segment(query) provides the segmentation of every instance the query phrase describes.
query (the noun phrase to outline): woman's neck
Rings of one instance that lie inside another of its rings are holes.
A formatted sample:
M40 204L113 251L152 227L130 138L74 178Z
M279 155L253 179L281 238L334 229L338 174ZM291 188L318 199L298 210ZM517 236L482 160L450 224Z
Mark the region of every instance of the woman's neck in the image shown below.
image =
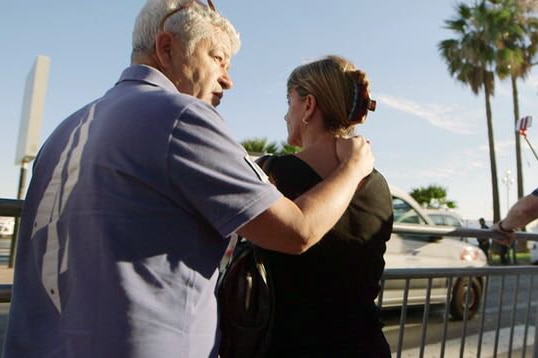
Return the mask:
M308 164L323 178L325 178L331 174L338 166L340 164L336 152L336 140L334 136L327 133L327 134L308 139L303 142L303 149L298 153L296 155Z

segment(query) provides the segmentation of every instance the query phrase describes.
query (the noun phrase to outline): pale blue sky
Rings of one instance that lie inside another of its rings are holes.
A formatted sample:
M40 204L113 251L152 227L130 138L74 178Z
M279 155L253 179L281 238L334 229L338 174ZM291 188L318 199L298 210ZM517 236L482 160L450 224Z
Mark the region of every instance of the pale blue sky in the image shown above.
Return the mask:
M215 4L220 12L232 20L242 37L242 48L233 60L231 74L236 86L226 94L219 108L237 140L260 137L279 142L287 138L283 117L287 109L285 87L287 75L297 64L328 54L337 54L348 58L369 74L372 96L378 100L378 108L358 130L372 141L376 157L376 166L392 184L405 190L434 184L447 187L449 198L457 202L460 214L474 223L479 217L492 218L491 188L484 101L483 95L474 96L470 90L451 78L437 51L438 42L453 35L443 28L443 20L453 16L454 0L386 0L380 1L336 0L332 1L302 0L267 2L236 0L217 0ZM143 1L134 0L127 2L97 0L84 2L61 0L47 2L35 1L5 2L0 13L0 79L0 198L16 198L20 167L14 164L25 79L38 54L52 58L41 133L42 142L67 115L103 93L113 85L129 62L132 23ZM511 89L509 83L496 82L496 95L492 100L499 180L508 169L515 173L515 162ZM525 83L519 82L521 115L538 115L538 73L536 69ZM527 144L522 141L526 194L537 186L538 164ZM500 181L501 213L514 202L517 192L514 184L509 189ZM538 146L538 118L528 134L532 146Z

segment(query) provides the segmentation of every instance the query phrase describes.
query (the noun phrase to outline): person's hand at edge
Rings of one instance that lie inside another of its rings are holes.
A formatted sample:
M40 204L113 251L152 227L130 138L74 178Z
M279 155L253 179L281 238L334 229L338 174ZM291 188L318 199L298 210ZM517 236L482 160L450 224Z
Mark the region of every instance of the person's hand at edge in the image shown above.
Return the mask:
M503 225L502 220L492 225L492 229L498 232L503 235L506 239L493 239L503 245L510 247L511 247L512 243L516 240L515 233L513 229L505 228Z

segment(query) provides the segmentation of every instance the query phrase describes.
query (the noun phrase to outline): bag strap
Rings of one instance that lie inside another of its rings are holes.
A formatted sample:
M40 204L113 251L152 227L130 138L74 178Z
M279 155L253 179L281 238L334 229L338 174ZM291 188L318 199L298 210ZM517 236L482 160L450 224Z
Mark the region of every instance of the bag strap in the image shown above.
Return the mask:
M272 154L268 154L261 157L260 157L256 160L256 164L258 164L262 169L265 173L265 174L269 176L271 182L274 183L274 178L272 178L271 173L271 167L274 162L275 158L277 158L278 157Z

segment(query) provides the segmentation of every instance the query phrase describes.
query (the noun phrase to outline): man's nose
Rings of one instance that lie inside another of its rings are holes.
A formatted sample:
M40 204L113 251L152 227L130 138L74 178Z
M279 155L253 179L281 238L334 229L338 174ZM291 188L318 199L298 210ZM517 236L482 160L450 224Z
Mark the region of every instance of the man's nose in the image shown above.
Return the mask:
M232 88L233 86L233 82L228 72L226 70L221 77L220 75L219 82L219 83L223 89L227 90Z

